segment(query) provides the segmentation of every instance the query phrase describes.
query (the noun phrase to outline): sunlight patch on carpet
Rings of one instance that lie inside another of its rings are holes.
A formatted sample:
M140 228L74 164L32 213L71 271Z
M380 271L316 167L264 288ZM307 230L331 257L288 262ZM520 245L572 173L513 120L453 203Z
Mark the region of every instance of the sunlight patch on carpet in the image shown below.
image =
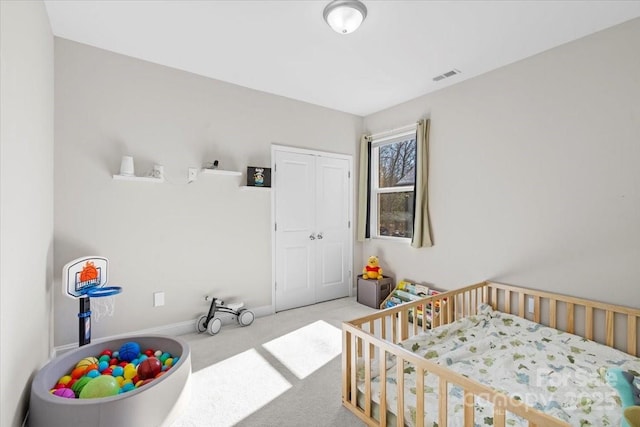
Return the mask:
M171 427L191 427L212 426L221 427L232 426L267 404L290 388L291 384L279 373L255 350L251 349L191 374L191 398L188 406L177 420L173 423Z
M342 335L341 330L325 322L320 320L264 344L263 347L267 350L300 379L303 379L342 353Z

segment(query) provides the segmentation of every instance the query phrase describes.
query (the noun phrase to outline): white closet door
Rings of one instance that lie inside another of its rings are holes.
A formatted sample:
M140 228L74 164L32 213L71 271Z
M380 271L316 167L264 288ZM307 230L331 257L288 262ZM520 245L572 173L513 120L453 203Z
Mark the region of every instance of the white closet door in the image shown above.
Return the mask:
M317 232L316 251L316 302L348 296L351 281L348 270L350 263L350 224L349 209L350 205L349 170L349 163L347 159L318 156L316 160L316 228Z
M273 179L273 184L275 191L275 218L276 222L275 239L276 260L275 265L275 279L276 283L275 296L276 302L275 307L276 311L312 304L316 302L315 287L315 217L315 156L281 151L275 151L276 170Z
M350 295L352 254L351 241L351 195L350 176L351 160L348 156L301 152L295 149L288 151L284 148L273 152L275 170L273 175L274 197L274 218L275 222L274 247L275 310L280 311Z

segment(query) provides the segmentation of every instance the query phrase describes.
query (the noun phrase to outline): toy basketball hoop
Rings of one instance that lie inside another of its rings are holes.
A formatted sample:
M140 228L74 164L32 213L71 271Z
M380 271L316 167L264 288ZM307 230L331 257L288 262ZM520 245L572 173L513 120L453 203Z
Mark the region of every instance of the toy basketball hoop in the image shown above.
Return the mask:
M122 288L117 286L106 286L108 279L108 259L103 257L91 256L76 259L66 264L63 269L63 294L73 299L79 300L79 346L89 344L91 340L91 318L92 314L90 301L90 297L97 298L94 300L96 321L105 316L112 316L114 312L115 302L114 296L122 292Z

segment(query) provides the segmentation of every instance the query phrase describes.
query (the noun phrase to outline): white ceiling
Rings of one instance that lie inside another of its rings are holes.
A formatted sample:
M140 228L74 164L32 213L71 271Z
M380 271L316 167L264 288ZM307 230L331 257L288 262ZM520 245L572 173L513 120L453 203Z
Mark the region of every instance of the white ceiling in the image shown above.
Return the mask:
M243 86L362 116L367 115L486 72L603 29L640 16L640 1L399 1L363 0L368 9L368 15L361 28L352 34L342 35L333 32L323 20L322 12L329 0L197 1L50 0L45 2L54 35L130 56ZM432 81L435 76L456 68L462 74L437 82Z

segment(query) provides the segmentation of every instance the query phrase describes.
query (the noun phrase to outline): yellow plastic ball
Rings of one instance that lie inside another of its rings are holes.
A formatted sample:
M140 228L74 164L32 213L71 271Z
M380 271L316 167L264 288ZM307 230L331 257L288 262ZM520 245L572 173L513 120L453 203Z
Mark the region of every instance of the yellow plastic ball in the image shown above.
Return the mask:
M64 384L65 385L69 383L71 381L72 377L70 375L66 375L62 377L58 380L59 385L60 384Z
M87 367L92 364L98 364L99 362L97 358L93 357L87 357L82 359L77 363L75 367L78 368L83 367Z

